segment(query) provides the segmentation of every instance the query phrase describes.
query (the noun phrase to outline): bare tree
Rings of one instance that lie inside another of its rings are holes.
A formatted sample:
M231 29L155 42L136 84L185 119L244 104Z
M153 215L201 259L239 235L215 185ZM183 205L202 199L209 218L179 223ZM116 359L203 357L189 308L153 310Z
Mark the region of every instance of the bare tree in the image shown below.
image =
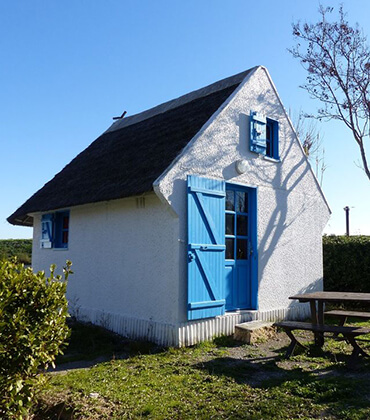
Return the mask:
M370 52L366 38L356 23L355 27L349 26L343 8L339 7L339 21L328 22L328 16L333 12L334 8L324 8L320 5L319 12L322 18L318 23L312 24L306 23L302 25L298 22L293 24L293 34L298 43L290 51L294 57L299 59L308 73L306 82L302 87L315 99L321 100L322 106L314 117L327 120L334 119L342 121L351 131L360 151L363 169L370 181L370 172L366 156L365 141L369 141L370 127ZM304 47L299 43L304 42Z
M308 120L304 113L300 110L298 117L294 118L294 125L297 135L301 142L305 153L309 160L321 187L323 184L324 173L327 168L325 161L325 151L322 140L323 138L321 133L317 126L317 121L313 121L312 119Z

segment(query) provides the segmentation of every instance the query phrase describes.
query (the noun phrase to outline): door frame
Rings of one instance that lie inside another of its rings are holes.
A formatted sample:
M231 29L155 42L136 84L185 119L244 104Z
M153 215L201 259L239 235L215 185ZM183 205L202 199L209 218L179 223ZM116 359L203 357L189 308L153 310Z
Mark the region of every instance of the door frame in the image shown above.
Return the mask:
M250 223L251 231L249 236L251 245L252 253L250 257L250 281L251 305L250 310L258 310L258 234L257 230L258 224L258 199L257 201L258 193L258 187L242 184L240 183L226 182L226 190L229 185L232 189L236 189L240 188L248 191L249 198L250 202Z

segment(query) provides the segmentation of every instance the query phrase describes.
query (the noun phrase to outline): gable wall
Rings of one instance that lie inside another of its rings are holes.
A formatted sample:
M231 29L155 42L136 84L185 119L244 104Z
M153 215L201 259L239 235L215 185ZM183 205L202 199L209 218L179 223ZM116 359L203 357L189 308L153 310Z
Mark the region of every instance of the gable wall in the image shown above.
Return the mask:
M330 212L305 156L265 69L259 68L245 79L246 80L214 119L203 128L164 175L155 182L155 191L167 202L180 218L180 238L183 244L180 265L182 294L186 297L186 224L186 175L193 174L258 187L258 198L259 310L265 310L285 308L292 303L287 297L310 288L322 288L322 260L321 235ZM251 110L258 111L279 122L279 145L280 163L261 157L249 151L249 114ZM235 169L235 162L240 159L247 159L251 167L244 175L238 175ZM182 318L186 320L186 303L184 298L180 303Z
M178 255L178 218L163 205L153 193L145 196L145 208L137 208L135 198L132 198L70 208L69 250L40 249L40 227L41 215L34 215L33 266L37 270L47 270L51 263L57 263L60 272L67 258L72 261L74 274L70 276L67 292L67 296L70 302L71 313L85 314L95 322L104 324L104 317L108 317L112 314L119 314L124 317L168 323L175 322L178 317L178 271L177 267Z

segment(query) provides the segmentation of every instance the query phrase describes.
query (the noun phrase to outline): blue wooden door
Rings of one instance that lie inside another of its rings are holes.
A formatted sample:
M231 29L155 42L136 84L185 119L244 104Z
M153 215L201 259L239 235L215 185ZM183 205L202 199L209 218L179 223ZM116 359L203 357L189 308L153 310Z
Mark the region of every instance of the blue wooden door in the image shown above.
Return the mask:
M253 240L255 229L255 218L254 199L248 188L244 188L234 185L228 184L226 188L225 213L225 242L226 246L225 261L225 288L226 310L249 309L253 308L256 297L253 295L254 291L252 287L252 262L254 246Z
M225 181L189 176L187 180L188 198L188 320L211 317L224 314L225 308L224 267L225 261L225 244L224 240L225 220Z

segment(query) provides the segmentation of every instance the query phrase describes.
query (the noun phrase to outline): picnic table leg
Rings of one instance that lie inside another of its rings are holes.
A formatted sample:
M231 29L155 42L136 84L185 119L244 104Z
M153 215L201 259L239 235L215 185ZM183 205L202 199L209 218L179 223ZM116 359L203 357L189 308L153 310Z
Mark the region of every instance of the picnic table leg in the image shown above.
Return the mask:
M285 357L288 358L292 355L297 344L298 345L306 350L306 347L299 342L293 334L291 330L287 329L285 329L285 331L288 336L291 340L291 342L286 352Z
M311 315L312 323L316 325L318 323L317 319L316 306L316 301L310 301L310 305Z
M339 322L338 326L344 326L345 323L347 319L347 316L343 315L345 316L339 316Z
M364 356L369 356L357 343L355 339L352 335L344 335L345 339L352 345L353 349L353 351L351 357L353 358L357 358L358 355L361 354Z
M343 315L344 316L338 316L339 320L339 322L338 326L344 326L345 323L347 319L347 316ZM334 332L333 337L338 337L339 333L335 333Z
M319 323L318 316L316 308L316 302L317 301L313 300L311 301L310 302L311 316L312 322L315 326L316 325ZM314 333L315 339L315 345L322 347L323 343L323 337L322 333L316 332ZM320 310L320 305L319 308Z
M320 325L324 325L324 302L322 301L318 301L318 307L317 314L318 324ZM324 345L324 337L323 333L318 333L318 336L317 345L321 347Z

